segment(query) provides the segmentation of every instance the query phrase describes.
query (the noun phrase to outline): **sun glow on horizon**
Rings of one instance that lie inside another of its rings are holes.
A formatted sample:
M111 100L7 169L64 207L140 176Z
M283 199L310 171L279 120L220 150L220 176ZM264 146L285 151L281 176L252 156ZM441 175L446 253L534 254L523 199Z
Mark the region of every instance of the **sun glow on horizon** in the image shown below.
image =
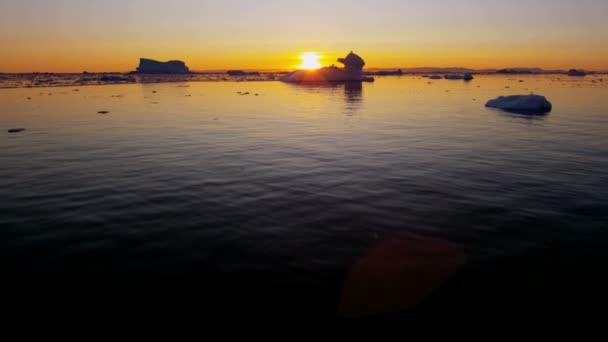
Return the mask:
M298 66L299 69L312 70L318 69L322 67L322 66L319 61L322 57L316 53L312 52L306 52L301 55L300 58L302 61L301 65Z

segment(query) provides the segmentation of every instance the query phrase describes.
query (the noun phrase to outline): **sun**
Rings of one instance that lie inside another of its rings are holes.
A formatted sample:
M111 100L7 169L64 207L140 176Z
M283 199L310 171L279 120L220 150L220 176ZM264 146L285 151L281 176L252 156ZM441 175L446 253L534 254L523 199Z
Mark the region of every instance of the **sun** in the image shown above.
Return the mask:
M305 52L307 53L303 53L300 57L302 61L302 63L298 68L302 69L311 70L318 69L322 67L322 66L319 61L320 58L321 60L321 56L316 53L312 52Z

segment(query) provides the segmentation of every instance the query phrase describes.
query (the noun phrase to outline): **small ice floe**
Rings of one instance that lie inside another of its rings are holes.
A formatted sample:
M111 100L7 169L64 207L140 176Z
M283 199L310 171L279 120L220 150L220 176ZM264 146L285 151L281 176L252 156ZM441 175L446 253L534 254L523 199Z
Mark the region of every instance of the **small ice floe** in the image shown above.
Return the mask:
M8 129L8 133L18 133L22 132L26 130L25 128L11 128L13 129Z
M115 75L102 75L99 79L100 81L105 82L135 82L136 80L135 78L131 76Z
M532 95L501 96L496 99L486 102L486 107L495 108L500 109L504 111L523 114L536 115L541 115L550 112L552 109L552 104L543 96L530 94Z
M474 77L472 73L465 73L464 75L456 74L448 74L444 76L445 79L450 80L461 80L470 81L474 79Z

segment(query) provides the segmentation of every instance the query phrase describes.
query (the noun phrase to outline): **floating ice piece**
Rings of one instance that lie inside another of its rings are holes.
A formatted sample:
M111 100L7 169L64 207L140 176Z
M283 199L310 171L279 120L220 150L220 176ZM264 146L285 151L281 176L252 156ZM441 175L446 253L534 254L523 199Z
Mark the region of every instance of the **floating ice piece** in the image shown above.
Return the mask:
M570 71L569 69L568 76L582 77L588 75L583 70L571 69Z
M474 77L472 73L465 73L464 75L456 74L448 74L444 76L445 79L452 80L462 80L469 81L474 79Z
M496 99L487 102L485 107L495 108L510 112L517 113L535 115L541 115L550 112L552 109L552 105L544 96L536 95L515 95L513 96L501 96Z

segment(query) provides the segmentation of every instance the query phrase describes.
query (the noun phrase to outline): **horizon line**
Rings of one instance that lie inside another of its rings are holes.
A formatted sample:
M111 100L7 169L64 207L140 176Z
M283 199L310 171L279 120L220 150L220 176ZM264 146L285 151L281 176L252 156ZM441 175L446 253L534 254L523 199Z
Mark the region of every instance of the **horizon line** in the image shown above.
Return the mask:
M608 72L608 67L605 69L595 69L575 68L563 69L559 68L553 69L546 69L542 67L509 67L487 68L475 68L456 66L448 66L450 67L441 66L437 67L433 66L420 66L418 67L367 67L366 70L371 71L392 71L401 69L402 71L421 69L427 69L440 71L452 69L482 72L487 72L503 70L537 70L543 72L566 72L572 69L580 70L588 72ZM298 69L296 68L289 69L275 68L262 68L258 69L254 68L223 68L219 69L207 69L191 70L191 73L224 73L231 70L240 70L248 72L290 72ZM50 71L28 71L24 72L0 71L0 74L34 74L38 73L47 74L82 74L87 73L91 74L110 73L121 73L121 74L134 72L136 70L120 71L115 70L113 71L90 71L84 70L82 71L58 71L54 72Z

